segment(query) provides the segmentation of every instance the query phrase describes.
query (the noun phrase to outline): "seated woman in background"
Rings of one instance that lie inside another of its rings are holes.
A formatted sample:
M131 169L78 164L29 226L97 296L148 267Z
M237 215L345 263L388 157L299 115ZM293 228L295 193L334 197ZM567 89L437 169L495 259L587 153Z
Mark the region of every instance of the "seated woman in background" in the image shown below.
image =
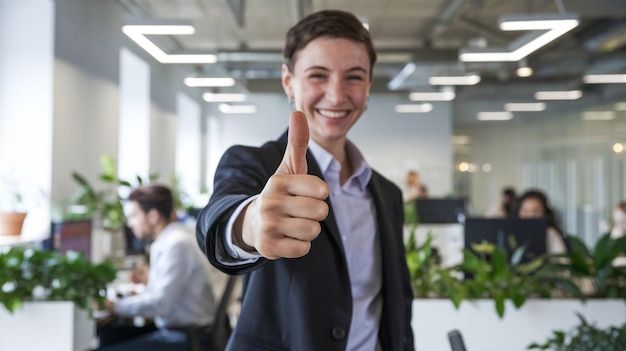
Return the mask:
M611 238L616 239L626 235L626 201L621 201L613 210L612 217L613 223L613 227L611 230Z
M562 233L558 227L555 214L553 210L550 206L546 195L539 190L534 189L525 192L524 194L520 196L517 203L516 216L520 218L546 218L548 221L548 227L546 235L546 249L549 254L559 254L567 252L567 247L564 235Z
M507 186L502 189L501 194L501 198L498 202L493 204L488 210L486 215L487 217L500 218L514 217L514 211L516 203L516 193L514 188Z

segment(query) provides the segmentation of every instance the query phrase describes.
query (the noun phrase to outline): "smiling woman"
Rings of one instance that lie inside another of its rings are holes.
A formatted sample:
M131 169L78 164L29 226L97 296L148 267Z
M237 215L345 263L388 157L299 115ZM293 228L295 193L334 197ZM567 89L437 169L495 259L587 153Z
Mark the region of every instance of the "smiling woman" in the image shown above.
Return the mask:
M356 145L346 138L348 133L366 109L376 55L368 32L354 15L342 11L328 10L314 13L302 19L287 34L282 71L282 85L289 101L293 101L297 110L291 113L288 131L276 141L271 141L259 148L236 146L226 151L216 172L213 196L199 217L197 235L213 265L229 274L248 274L250 278L237 327L229 343L229 350L265 348L308 350L413 350L413 339L410 325L412 297L402 242L402 197L399 189L372 169Z

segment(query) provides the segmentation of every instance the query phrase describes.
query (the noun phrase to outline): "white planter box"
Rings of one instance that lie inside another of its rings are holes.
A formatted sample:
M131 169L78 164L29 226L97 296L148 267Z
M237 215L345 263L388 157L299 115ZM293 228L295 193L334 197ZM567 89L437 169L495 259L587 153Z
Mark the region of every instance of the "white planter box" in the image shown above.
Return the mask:
M31 351L35 350L58 351L82 351L91 349L95 334L95 322L89 315L87 311L76 308L72 302L58 301L51 302L44 301L40 302L25 302L21 309L11 314L1 305L0 310L0 350L7 351Z
M507 303L503 319L497 316L493 300L481 300L474 303L464 301L457 311L451 301L444 299L414 299L413 304L412 324L416 351L447 351L451 349L447 336L448 332L455 329L459 330L463 337L467 351L518 351L527 350L527 346L534 342L544 343L556 329L567 331L579 323L576 312L582 314L589 322L601 327L623 324L626 320L626 305L623 300L589 300L585 305L577 300L564 299L542 300L528 300L518 311L511 303Z

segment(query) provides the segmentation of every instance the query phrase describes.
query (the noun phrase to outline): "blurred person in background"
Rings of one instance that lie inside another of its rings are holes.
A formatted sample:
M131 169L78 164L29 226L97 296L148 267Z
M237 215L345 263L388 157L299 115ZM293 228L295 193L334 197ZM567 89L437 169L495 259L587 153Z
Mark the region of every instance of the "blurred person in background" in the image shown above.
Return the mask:
M622 201L613 209L612 216L613 226L610 233L612 238L615 239L626 235L626 201Z
M501 197L499 201L491 206L486 215L487 217L498 218L506 218L515 216L515 207L517 199L515 189L512 187L504 187L501 192Z
M520 196L517 203L516 216L520 218L545 218L548 222L548 226L546 236L546 249L549 254L561 254L567 252L566 239L562 232L559 228L554 210L550 206L547 196L541 191L536 189L532 189L527 191Z
M113 316L125 318L142 317L154 319L154 326L140 327L128 326L119 323L114 326L101 328L98 333L100 338L100 347L97 351L151 351L188 350L187 334L183 329L189 327L201 327L211 325L215 312L214 297L210 277L211 267L201 251L193 234L173 217L173 197L170 189L160 185L149 185L135 189L129 196L129 213L127 217L127 223L134 235L141 239L149 238L153 240L150 251L149 269L133 271L133 281L146 283L145 290L137 294L121 298L116 301L106 300L106 307ZM203 340L203 344L209 349L209 340Z

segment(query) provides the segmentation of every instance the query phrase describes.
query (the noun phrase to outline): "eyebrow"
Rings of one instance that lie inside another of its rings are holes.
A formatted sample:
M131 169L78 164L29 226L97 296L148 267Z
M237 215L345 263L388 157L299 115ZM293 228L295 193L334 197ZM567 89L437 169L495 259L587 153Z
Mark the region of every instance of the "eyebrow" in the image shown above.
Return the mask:
M363 68L359 66L355 66L347 70L346 72L352 72L359 71L364 73L367 74L367 71ZM303 71L306 72L310 70L313 70L317 69L325 71L330 71L329 69L323 66L312 66L308 68Z

